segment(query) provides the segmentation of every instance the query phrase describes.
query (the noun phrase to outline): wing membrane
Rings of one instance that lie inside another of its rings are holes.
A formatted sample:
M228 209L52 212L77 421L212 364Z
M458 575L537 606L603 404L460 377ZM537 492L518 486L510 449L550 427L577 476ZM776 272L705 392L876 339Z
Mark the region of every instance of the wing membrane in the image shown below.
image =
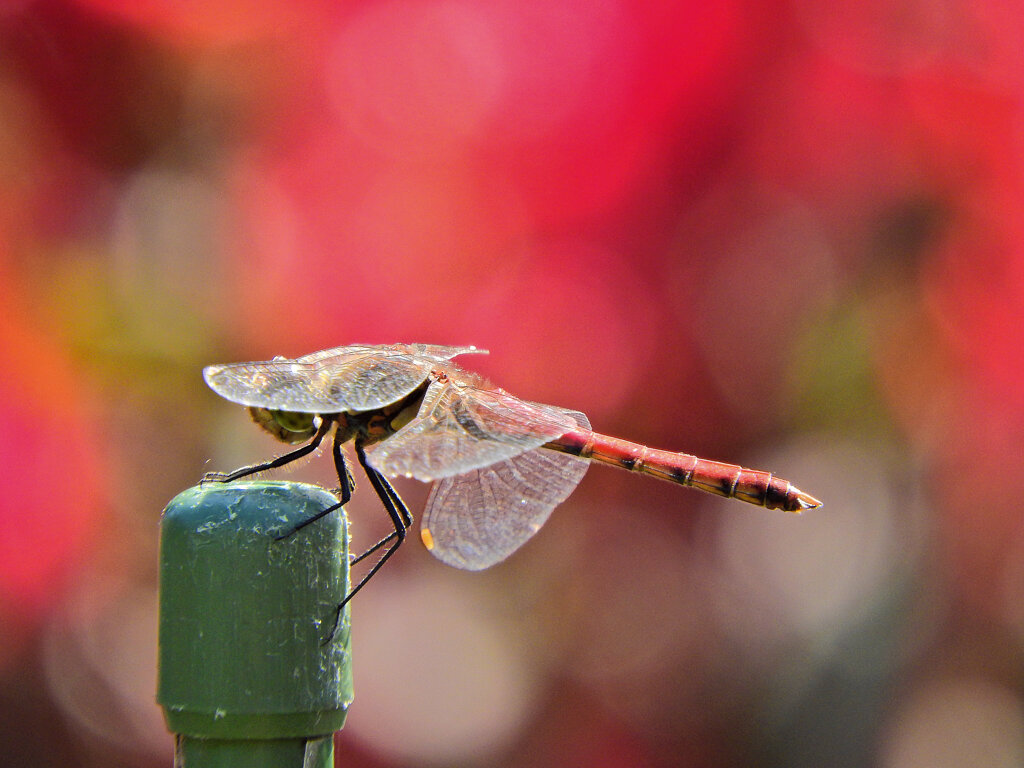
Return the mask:
M385 440L369 447L367 453L369 463L384 474L390 476L406 475L426 482L458 475L509 459L541 445L579 427L577 417L587 418L577 412L521 400L503 391L484 388L486 382L476 379L477 386L440 379L429 386L417 415L410 423Z
M473 347L452 347L418 344L398 344L386 346L353 345L329 349L292 360L281 358L269 361L210 366L204 369L204 378L213 390L230 401L249 406L308 413L358 412L376 409L400 400L418 387L436 367L453 365L447 361L460 354L487 352Z
M588 461L572 455L536 448L503 461L436 482L431 491L423 518L424 539L433 555L447 564L469 570L481 570L502 561L519 548L543 526L554 508L568 497L582 479L589 465ZM578 426L589 429L589 422L582 413L565 412L575 417Z

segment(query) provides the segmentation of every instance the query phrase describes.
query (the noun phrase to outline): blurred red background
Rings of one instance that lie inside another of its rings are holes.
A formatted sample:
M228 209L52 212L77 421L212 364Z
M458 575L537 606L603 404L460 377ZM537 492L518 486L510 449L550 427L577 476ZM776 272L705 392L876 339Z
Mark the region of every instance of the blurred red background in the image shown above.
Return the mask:
M439 0L222 0L13 0L0 6L0 453L9 489L0 505L0 760L2 764L168 766L172 747L155 703L156 530L160 508L209 469L230 469L278 450L202 384L201 366L362 342L477 344L492 355L466 362L518 396L584 410L600 432L776 471L825 501L825 509L794 519L596 467L537 537L506 563L479 575L452 571L409 545L353 606L356 702L336 749L345 765L641 766L1024 765L1024 519L1024 194L1024 9L1020 3L598 0L588 3ZM373 540L388 525L373 499L359 493L350 507L357 542ZM330 483L330 462L316 461L290 475ZM399 487L418 511L427 489L407 482Z

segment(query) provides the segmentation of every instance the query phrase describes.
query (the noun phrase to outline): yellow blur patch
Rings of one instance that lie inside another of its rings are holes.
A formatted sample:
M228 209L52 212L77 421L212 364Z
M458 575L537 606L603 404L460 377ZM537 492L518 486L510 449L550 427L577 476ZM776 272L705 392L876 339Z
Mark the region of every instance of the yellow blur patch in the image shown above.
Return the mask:
M421 539L425 547L428 551L434 549L434 539L429 529L425 528L421 528L420 533Z

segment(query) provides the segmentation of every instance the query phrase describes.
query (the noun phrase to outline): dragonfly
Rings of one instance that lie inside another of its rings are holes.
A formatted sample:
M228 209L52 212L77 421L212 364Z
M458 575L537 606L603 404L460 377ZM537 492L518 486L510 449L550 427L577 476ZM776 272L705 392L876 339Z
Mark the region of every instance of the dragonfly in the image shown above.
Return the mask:
M227 482L283 466L313 453L332 432L332 453L339 482L338 501L277 538L285 538L348 503L355 486L342 446L352 441L357 459L390 518L395 530L353 560L353 564L383 549L383 553L338 607L338 613L400 547L413 523L412 515L387 478L408 477L433 484L425 506L420 534L424 546L442 562L461 569L482 570L501 562L527 542L581 481L590 463L595 461L763 507L797 513L821 506L821 502L772 473L649 447L592 431L588 418L579 411L528 401L514 396L454 362L455 356L488 353L475 347L420 344L354 345L331 348L293 359L277 357L272 360L207 366L203 372L206 383L222 398L247 407L253 422L283 443L301 446L276 458L227 473L209 473L203 481Z

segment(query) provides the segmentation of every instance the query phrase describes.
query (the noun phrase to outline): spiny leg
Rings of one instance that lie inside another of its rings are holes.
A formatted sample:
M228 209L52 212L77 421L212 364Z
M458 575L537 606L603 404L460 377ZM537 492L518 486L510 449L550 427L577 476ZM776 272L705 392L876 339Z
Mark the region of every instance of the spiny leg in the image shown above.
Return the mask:
M407 507L385 477L367 463L365 453L361 443L358 439L355 444L357 457L369 480L389 515L395 528L394 532L358 558L357 562L393 539L394 540L377 562L373 565L354 588L353 587L338 606L332 628L322 645L329 644L337 631L344 607L379 570L392 554L397 550L404 540L408 529L413 522Z
M378 474L383 482L383 488L388 494L392 502L402 516L402 521L406 531L412 526L413 521L408 509L388 480ZM399 535L397 526L396 529L383 538L350 562L350 565L354 565L360 562L393 540Z
M350 500L353 486L352 478L345 461L341 446L341 434L336 430L333 441L332 450L335 466L339 480L339 502L329 506L294 526L284 533L275 537L276 540L282 540L291 536L300 530L344 506Z
M316 450L329 430L333 422L329 419L321 417L321 423L316 433L309 442L295 450L265 462L240 468L229 473L210 472L205 475L200 482L230 482L254 474L278 468L301 458Z
M407 507L385 477L368 463L361 443L357 440L356 445L357 457L370 482L392 520L395 530L372 548L370 552L375 551L394 538L393 543L350 592L339 606L339 612L382 566L404 541L408 529L413 522ZM357 560L363 559L367 554L363 554Z
M350 560L350 566L355 565L362 561L388 543L395 539L397 535L397 533L393 531L384 537L361 554Z

